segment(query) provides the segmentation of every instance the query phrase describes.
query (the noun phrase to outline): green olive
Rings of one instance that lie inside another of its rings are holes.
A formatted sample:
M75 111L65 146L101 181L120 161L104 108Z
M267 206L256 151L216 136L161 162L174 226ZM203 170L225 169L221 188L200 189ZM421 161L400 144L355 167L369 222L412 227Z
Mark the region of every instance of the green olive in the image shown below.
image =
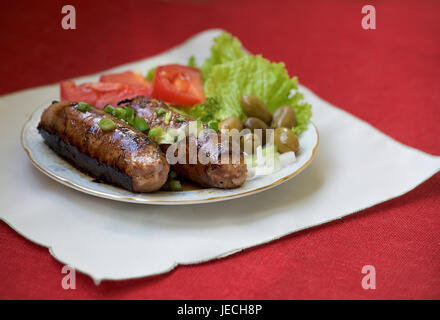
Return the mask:
M252 130L253 131L255 129L266 129L268 128L267 124L258 118L252 117L250 117L246 119L244 123L244 127Z
M243 129L243 125L240 119L236 117L230 117L220 122L218 126L219 131L230 130L236 129L239 131L241 131Z
M287 128L275 128L273 134L273 139L274 143L277 148L279 153L283 153L291 151L297 151L299 144L298 139L294 132L291 129Z
M261 140L259 136L251 133L248 133L241 137L240 144L241 148L241 152L242 150L248 154L253 154L258 146L261 146Z
M245 122L244 123L244 127L251 130L252 133L258 135L263 145L266 143L266 129L268 129L268 126L261 120L257 118L251 117L252 118L247 118Z
M272 121L272 116L270 112L264 104L260 99L252 95L242 95L241 100L241 104L243 111L246 115L248 117L254 117L259 119L268 124Z
M279 128L283 127L288 128L292 128L296 123L296 118L295 113L292 107L285 105L287 106L282 106L278 108L275 112L273 116L271 127L274 128Z

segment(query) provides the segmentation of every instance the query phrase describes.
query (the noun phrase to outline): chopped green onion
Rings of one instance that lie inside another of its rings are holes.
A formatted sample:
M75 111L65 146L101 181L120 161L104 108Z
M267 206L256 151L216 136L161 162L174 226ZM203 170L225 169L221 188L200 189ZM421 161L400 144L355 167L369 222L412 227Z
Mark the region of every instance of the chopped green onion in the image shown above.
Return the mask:
M178 116L176 119L177 122L182 122L186 121L186 117L182 116Z
M170 170L168 175L169 179L173 179L177 178L177 173L174 171Z
M110 131L115 129L116 127L116 126L112 119L106 118L104 118L99 121L98 126L104 131Z
M146 80L147 79L151 82L153 82L156 68L157 67L150 69L147 74L146 76Z
M172 112L170 111L166 113L164 118L164 122L167 126L169 124L172 114Z
M165 184L163 185L161 189L167 191L183 191L183 189L180 181L178 180L173 179L169 178Z
M181 184L179 180L170 180L169 183L169 189L172 191L181 191L183 190Z
M159 118L160 117L163 116L166 112L167 111L163 108L161 107L157 109L156 108L155 112Z
M123 120L127 122L129 125L134 126L135 126L135 115L134 110L126 106L125 105L124 109L126 112Z
M163 129L160 127L155 127L151 129L148 134L150 136L148 137L155 138L159 138L163 133Z
M134 122L135 117L134 110L126 106L124 108L125 112L126 111L124 119L125 119L129 124L130 120Z
M135 120L132 118L128 118L130 119L125 120L127 124L128 124L133 127L135 126Z
M83 102L78 102L76 106L76 108L80 111L84 112L89 111L93 108L92 107L90 104Z
M119 119L121 119L121 120L125 118L126 110L120 107L119 107L114 110L113 115Z
M144 118L142 118L136 115L136 116L135 120L134 125L136 129L143 132L149 129L149 127Z
M107 114L112 114L112 116L115 110L116 109L112 106L108 104L108 106L107 104L104 108L104 112L109 113Z

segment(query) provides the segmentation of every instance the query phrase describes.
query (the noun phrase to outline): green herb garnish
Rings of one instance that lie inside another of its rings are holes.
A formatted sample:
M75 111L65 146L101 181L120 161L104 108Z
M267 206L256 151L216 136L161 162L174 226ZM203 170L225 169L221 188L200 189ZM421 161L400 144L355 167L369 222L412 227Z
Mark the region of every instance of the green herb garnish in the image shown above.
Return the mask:
M182 116L179 116L175 119L177 120L175 121L180 123L186 121L186 117Z
M167 191L183 191L183 189L180 181L178 180L173 179L169 178L167 182L163 185L161 189Z
M160 117L166 114L166 110L163 108L161 107L157 109L156 108L155 113L156 113L158 117Z
M151 82L153 82L156 68L151 68L148 72L146 76L146 79L150 81Z
M170 170L168 174L168 178L166 183L163 185L162 190L169 191L183 191L183 189L180 181L178 180L177 179L178 176L176 172L171 170Z
M170 191L182 191L183 189L181 184L179 180L170 180L169 183L169 187Z
M148 134L150 138L156 139L163 135L163 129L160 127L155 127L151 129Z
M108 118L104 118L99 121L98 126L104 131L110 131L115 129L116 127L116 126L113 120Z
M78 102L76 106L76 107L79 111L84 112L92 110L92 106L90 104L83 102Z
M207 97L205 101L199 104L189 108L188 107L184 108L174 109L178 112L196 119L202 121L203 123L207 123L210 128L217 131L219 122L215 115L221 108L220 104L218 99L213 97ZM182 121L186 121L186 118L182 117Z
M169 124L172 114L172 112L170 111L166 113L164 118L164 122L167 126Z
M125 118L126 110L120 107L119 107L114 110L113 115L119 119L123 120Z
M177 173L174 171L170 170L168 175L169 179L176 179L177 177Z
M138 130L142 132L143 132L149 129L149 127L144 118L142 118L136 115L134 123L134 127Z
M104 112L109 113L107 114L111 114L113 115L115 110L116 109L112 106L108 104L108 106L107 104L104 108Z
M134 110L126 106L125 105L124 109L126 112L124 118L124 119L129 125L134 126L135 121L135 117Z

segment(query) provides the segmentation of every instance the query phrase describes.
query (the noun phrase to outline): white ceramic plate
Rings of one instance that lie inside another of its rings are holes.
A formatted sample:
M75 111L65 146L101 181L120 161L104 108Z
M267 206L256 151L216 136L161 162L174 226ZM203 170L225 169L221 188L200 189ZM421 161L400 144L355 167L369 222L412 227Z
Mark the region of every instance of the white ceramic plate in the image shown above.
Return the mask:
M271 188L284 182L293 177L306 168L313 159L319 140L318 132L311 122L306 131L302 133L299 140L300 148L295 162L268 176L261 176L246 182L239 188L226 190L222 189L211 188L177 192L160 191L153 193L134 193L108 184L95 182L93 178L77 169L60 157L47 146L38 132L37 128L42 112L49 104L45 104L37 109L23 127L21 138L22 145L33 164L46 175L63 184L80 191L100 197L120 201L149 204L172 205L204 203L231 199L253 194Z
M21 138L22 145L33 164L41 171L56 181L75 189L96 196L119 201L149 204L174 205L213 202L236 198L256 193L276 186L292 178L303 170L309 165L313 158L319 142L319 136L316 128L311 122L306 131L302 133L299 140L300 148L295 162L268 176L261 176L249 181L239 188L229 190L210 188L178 192L159 191L154 193L134 193L118 187L104 183L95 182L93 178L77 169L60 157L47 146L38 132L37 128L42 112L49 104L45 104L37 109L23 127Z

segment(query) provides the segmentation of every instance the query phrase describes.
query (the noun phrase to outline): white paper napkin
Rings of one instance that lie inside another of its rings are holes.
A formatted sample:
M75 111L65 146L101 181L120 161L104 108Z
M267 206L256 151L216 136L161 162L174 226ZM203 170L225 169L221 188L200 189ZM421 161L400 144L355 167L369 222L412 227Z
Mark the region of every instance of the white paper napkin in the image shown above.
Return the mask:
M306 170L292 180L273 189L249 197L212 204L166 207L123 203L98 198L78 192L49 179L32 166L21 147L19 140L21 126L37 106L58 95L58 85L50 85L0 97L0 109L8 112L8 117L1 117L0 136L1 147L0 168L0 217L22 235L32 241L47 247L55 258L89 275L95 280L136 278L167 272L179 264L191 264L225 256L244 249L276 239L293 232L337 219L406 193L440 170L440 157L432 156L399 143L360 120L322 100L302 86L306 100L313 105L313 120L320 133L320 145L316 158ZM160 63L176 62L185 63L190 55L196 53L196 58L201 61L208 56L212 38L218 34L220 30L209 30L196 36L185 44L153 58L119 67L112 70L136 69L143 72ZM80 81L97 80L96 76L81 77Z

